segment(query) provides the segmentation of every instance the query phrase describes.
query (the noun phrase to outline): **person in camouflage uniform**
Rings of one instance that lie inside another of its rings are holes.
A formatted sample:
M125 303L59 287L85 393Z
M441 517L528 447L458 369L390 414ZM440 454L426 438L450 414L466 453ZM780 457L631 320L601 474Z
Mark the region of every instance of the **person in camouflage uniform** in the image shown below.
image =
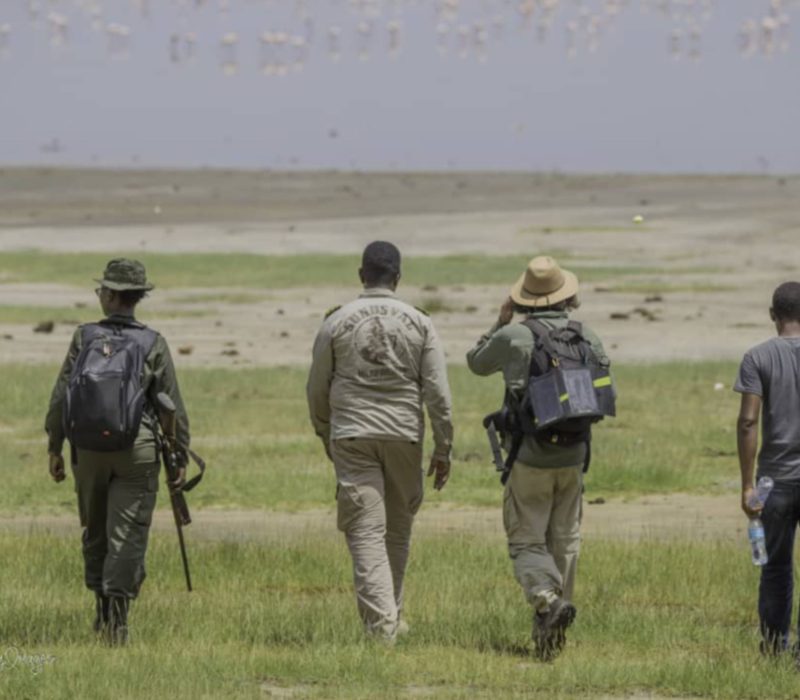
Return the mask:
M96 613L94 629L113 644L125 644L128 638L128 603L137 597L146 572L144 563L149 531L156 500L160 467L157 439L157 420L155 396L162 391L171 397L176 407L179 477L169 486L176 489L183 483L190 437L188 420L179 389L171 354L164 338L156 333L155 341L145 359L142 382L146 397L145 411L133 446L125 451L100 452L71 448L71 458L81 524L86 586L96 594ZM134 318L135 307L153 287L147 280L144 266L136 260L114 259L109 262L96 290L105 318L100 323L111 328L144 328ZM83 327L79 327L75 333L52 392L45 428L48 435L49 471L55 482L62 482L66 477L62 450L66 435L63 421L65 397L71 373L83 346Z

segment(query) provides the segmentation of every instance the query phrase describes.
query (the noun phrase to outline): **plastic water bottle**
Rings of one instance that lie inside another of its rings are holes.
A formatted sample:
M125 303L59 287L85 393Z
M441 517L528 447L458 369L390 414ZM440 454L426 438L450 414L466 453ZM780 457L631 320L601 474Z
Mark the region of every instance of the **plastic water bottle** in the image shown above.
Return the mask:
M754 492L750 499L748 504L752 507L760 505L763 507L774 486L774 482L772 478L768 476L762 476L758 481Z
M764 528L763 524L759 518L754 518L750 520L748 527L748 537L750 542L753 565L762 566L766 564L768 560L766 549Z
M750 542L753 565L762 566L766 564L768 560L766 549L764 527L761 519L757 517L750 520L748 527L748 537ZM756 489L748 504L751 508L760 505L763 507L774 485L774 481L770 477L766 476L760 478L757 484Z

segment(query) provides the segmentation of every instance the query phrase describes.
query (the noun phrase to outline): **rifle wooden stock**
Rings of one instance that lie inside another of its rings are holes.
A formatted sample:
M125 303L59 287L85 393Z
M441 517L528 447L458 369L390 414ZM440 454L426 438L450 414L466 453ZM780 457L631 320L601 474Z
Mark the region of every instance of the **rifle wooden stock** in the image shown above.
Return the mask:
M183 526L191 524L191 518L186 500L184 494L181 490L174 490L170 488L170 498L176 525ZM166 453L169 448L164 448L165 450L163 457L165 464L175 459L174 452ZM174 475L177 476L177 468Z

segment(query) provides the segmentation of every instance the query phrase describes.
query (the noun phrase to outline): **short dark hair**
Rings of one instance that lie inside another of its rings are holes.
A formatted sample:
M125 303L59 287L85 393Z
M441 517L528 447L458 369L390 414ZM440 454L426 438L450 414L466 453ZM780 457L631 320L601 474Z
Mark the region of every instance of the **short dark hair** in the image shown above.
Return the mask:
M772 302L772 308L776 317L781 320L786 321L800 321L800 282L789 281L782 284L777 287L774 292Z
M114 291L120 300L122 304L128 307L134 307L147 295L146 291L142 290L124 290L122 291Z
M387 285L394 283L401 270L401 256L399 250L391 243L383 241L375 241L366 246L363 252L361 271L365 283L370 286Z

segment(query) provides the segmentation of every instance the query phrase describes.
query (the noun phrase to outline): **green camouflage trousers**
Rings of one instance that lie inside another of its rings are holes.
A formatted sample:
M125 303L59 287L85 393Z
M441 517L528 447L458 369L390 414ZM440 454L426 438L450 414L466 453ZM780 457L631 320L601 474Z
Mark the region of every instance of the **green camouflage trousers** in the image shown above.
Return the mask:
M77 462L73 466L81 525L83 526L82 545L85 568L85 584L91 590L102 595L135 598L145 577L145 559L149 530L156 501L160 463L157 458L154 446L136 446L132 450L105 453L77 450Z

